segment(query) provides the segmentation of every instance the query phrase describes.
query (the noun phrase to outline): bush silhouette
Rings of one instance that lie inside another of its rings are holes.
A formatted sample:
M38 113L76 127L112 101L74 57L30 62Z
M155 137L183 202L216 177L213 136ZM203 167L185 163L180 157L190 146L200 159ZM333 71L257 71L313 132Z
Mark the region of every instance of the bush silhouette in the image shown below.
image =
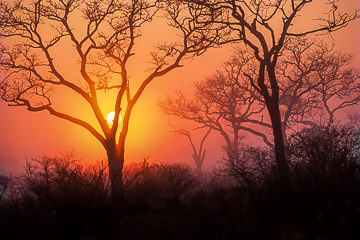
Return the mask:
M83 234L90 236L95 235L102 235L106 233L103 229L111 218L112 214L112 208L109 196L109 186L106 175L106 166L99 164L85 167L75 160L73 156L67 157L58 157L54 158L44 157L37 158L27 161L24 174L13 180L10 198L1 209L3 213L7 218L5 222L2 226L15 238L65 238L61 233L66 233L66 236L71 236L78 239Z
M334 126L328 127L317 127L305 129L298 133L291 135L288 141L287 153L292 172L294 188L301 188L301 191L307 191L313 187L316 192L322 192L327 189L334 193L335 189L343 192L350 191L356 191L356 186L359 186L360 176L360 162L354 150L357 146L357 135L353 128L349 126ZM222 164L217 170L221 175L226 176L243 188L252 189L258 188L264 190L272 185L276 186L278 179L278 174L275 165L274 153L271 149L248 146L244 146L241 150L238 156L226 159L221 162Z
M348 126L338 126L334 125L329 127L319 127L309 128L291 136L288 142L288 155L291 162L296 201L295 203L304 219L311 219L313 223L311 228L313 232L318 233L322 238L349 239L357 239L360 237L359 232L354 224L360 221L359 207L360 193L360 177L359 172L360 168L359 161L353 153L356 142L356 136L352 127Z
M287 153L291 169L292 178L291 187L292 192L288 194L282 192L279 188L278 174L275 167L273 154L271 150L261 148L245 146L236 158L229 158L222 161L222 166L216 171L229 179L235 191L241 195L240 199L244 201L249 197L247 208L251 211L251 219L262 219L257 224L258 235L266 236L266 239L278 239L284 237L288 239L308 237L313 238L348 239L358 239L360 235L355 223L360 221L360 187L359 160L354 153L357 139L353 128L348 126L312 127L293 135L288 139Z
M288 148L288 154L290 159L297 185L302 188L311 189L319 193L324 193L326 191L338 194L346 194L355 191L357 186L359 186L359 161L353 153L355 147L356 141L353 128L348 126L333 126L327 127L308 128L294 135L289 139Z
M357 223L360 222L360 189L359 160L354 153L356 142L356 135L351 127L333 126L328 128L317 128L305 129L289 138L287 152L292 174L292 192L287 195L279 189L279 177L274 163L275 159L272 150L257 147L245 146L236 158L225 159L214 173L201 178L197 177L196 171L183 164L175 163L149 163L145 158L143 162L127 164L124 169L124 195L120 202L114 202L111 198L106 166L99 164L84 166L72 156L51 158L47 157L36 158L28 161L24 173L18 177L12 177L8 183L7 196L0 203L0 230L4 237L8 235L13 239L154 239L312 239L360 239Z
M5 193L8 187L9 183L9 177L1 175L0 176L0 202Z
M167 212L175 212L186 203L187 197L198 183L198 179L194 171L184 164L172 164L166 163L148 164L147 162L130 164L125 167L124 196L121 202L114 202L111 198L110 184L107 179L107 170L105 165L100 163L94 165L84 166L72 156L54 158L46 157L34 158L27 161L24 173L20 176L12 179L9 197L0 207L0 229L12 238L25 239L78 239L82 238L89 239L116 238L119 234L121 238L130 239L141 235L140 229L147 235L151 235L158 231L161 226L156 226L156 222L167 222L170 236L174 235L173 229L177 229L175 218L168 219ZM148 222L143 222L151 212L157 213L157 217L153 216Z
M147 209L153 208L158 209L176 208L197 184L198 180L193 170L187 165L175 163L170 164L168 163L157 163L149 164L145 159L144 162L131 164L125 167L125 187L124 185L127 200L130 204L134 205L138 204L137 209L141 209L143 207Z

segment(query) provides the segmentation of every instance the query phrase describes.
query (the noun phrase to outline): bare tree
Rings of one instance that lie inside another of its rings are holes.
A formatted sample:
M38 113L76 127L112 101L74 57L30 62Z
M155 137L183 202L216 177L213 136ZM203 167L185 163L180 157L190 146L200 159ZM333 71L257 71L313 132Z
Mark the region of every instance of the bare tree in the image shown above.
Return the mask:
M333 124L335 120L335 114L340 111L359 103L360 97L357 93L359 89L358 83L360 79L359 70L352 67L352 56L335 50L333 45L327 44L320 40L315 40L303 37L299 37L289 39L285 46L279 61L276 73L278 79L279 93L279 103L284 141L286 141L288 132L292 133L304 126L329 126ZM244 119L244 123L251 123L250 130L256 125L264 129L260 130L266 135L266 128L271 128L271 124L264 124L259 115L255 118L249 119ZM240 78L237 81L239 85L248 86L248 79ZM243 52L236 51L233 58L242 58ZM247 91L253 92L253 96L256 96L256 89L252 88L246 88ZM272 148L271 140L267 139L266 144ZM266 104L261 98L257 98L260 103ZM257 78L256 73L253 73L252 78Z
M159 104L162 109L165 113L198 123L202 127L212 129L221 134L226 144L225 146L227 155L231 157L238 155L240 139L241 138L240 131L247 127L242 125L245 120L250 118L250 116L259 114L264 109L264 105L258 103L258 98L254 92L248 90L251 86L238 85L237 82L243 73L243 69L250 60L247 55L243 55L244 58L238 59L232 59L224 64L225 71L217 71L215 74L204 81L195 82L195 92L193 98L186 97L185 94L179 91L176 97L168 97ZM256 132L260 135L264 135L260 132Z
M321 41L315 41L303 38L294 39L286 47L287 56L280 60L279 68L280 89L281 87L280 105L284 106L283 114L284 133L286 129L299 124L306 126L326 126L330 127L335 121L335 114L344 109L358 104L360 100L359 94L358 96L360 75L359 70L352 67L352 57L351 55L334 50L334 47Z
M281 120L279 98L280 94L279 83L278 79L276 75L278 60L289 37L296 37L303 36L314 33L327 32L332 32L347 26L352 20L359 18L359 10L355 10L354 13L341 13L338 4L339 1L329 0L325 2L328 9L324 15L310 16L317 20L306 29L296 28L299 22L295 22L299 17L305 6L309 7L315 2L311 0L247 0L206 1L192 0L186 0L190 7L204 9L197 18L198 22L211 22L216 25L226 25L237 35L237 39L243 42L253 50L253 54L258 64L258 72L256 80L250 74L248 77L253 87L260 93L263 98L271 120L275 146L276 162L282 183L286 184L290 179L290 174L289 165L286 158Z
M201 137L199 146L197 147L195 143L192 135L191 132L183 128L178 129L171 125L172 129L173 132L186 137L188 140L191 146L192 150L192 156L195 163L197 172L199 177L202 176L202 168L205 158L206 153L206 149L204 149L204 144L212 129L212 128L209 127L206 131Z
M280 97L279 95L284 141L289 133L293 133L305 126L316 126L331 125L334 120L334 114L339 111L352 106L359 102L358 88L359 72L351 66L351 56L347 54L336 51L330 46L321 41L315 41L304 38L296 38L288 42L279 61L277 75L279 81ZM256 76L256 65L249 52L240 48L235 48L233 54L225 64L223 69L214 74L211 81L207 79L200 83L195 83L196 91L192 100L181 95L176 98L169 98L161 103L161 107L166 113L196 122L201 126L211 126L223 136L227 147L228 156L238 151L239 140L236 141L243 131L262 138L265 144L272 148L274 147L271 137L271 124L265 117L264 101L252 86L245 74ZM234 106L235 111L229 114L229 106ZM195 103L201 103L201 107L197 107ZM231 135L233 133L233 141L229 140ZM332 112L328 114L330 107ZM326 100L323 96L327 96Z
M47 111L52 115L78 125L89 131L103 146L107 152L110 178L113 192L116 196L122 192L122 172L124 161L125 142L128 131L133 108L145 89L152 81L181 66L182 60L203 54L209 47L226 42L224 29L212 29L210 23L197 23L195 19L197 9L190 9L186 12L180 4L163 4L158 1L132 0L127 1L113 0L98 1L94 0L85 1L81 0L37 0L33 3L19 0L15 2L3 1L0 6L0 36L1 40L0 61L2 76L0 84L0 97L11 106L24 106L31 112ZM135 53L134 45L141 35L141 26L153 20L158 11L163 11L171 27L178 30L178 41L160 43L151 54L152 68L136 88L136 84L130 84L129 62ZM87 121L57 108L55 103L64 99L55 98L53 93L59 89L66 89L83 99L96 118L98 126L93 126ZM100 91L115 91L116 99L113 104L115 112L113 124L109 127L100 107L98 99ZM80 73L78 77L70 76L62 66L62 59L55 54L60 51L68 51L68 55L78 60L76 66ZM122 125L118 123L120 111L122 115Z

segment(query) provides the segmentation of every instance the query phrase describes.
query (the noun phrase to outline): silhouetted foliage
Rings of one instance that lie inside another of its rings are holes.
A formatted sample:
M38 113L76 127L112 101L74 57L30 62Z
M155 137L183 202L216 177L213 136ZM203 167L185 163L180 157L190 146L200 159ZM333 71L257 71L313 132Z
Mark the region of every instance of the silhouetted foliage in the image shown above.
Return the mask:
M5 222L2 222L4 229L15 238L45 239L50 237L60 239L70 236L75 239L83 235L87 236L106 235L102 228L110 221L113 213L113 208L110 201L110 192L109 183L107 177L107 169L105 165L101 164L85 167L78 162L73 156L68 157L58 157L54 158L44 157L30 159L26 164L25 171L21 176L12 179L9 199L3 205L1 210L2 214L6 215Z
M9 183L9 178L6 176L0 175L0 201L1 199L5 193L8 187Z
M215 171L221 175L226 177L251 193L255 189L264 187L271 182L278 182L274 158L274 154L273 150L267 148L263 148L248 146L243 146L240 150L238 156L228 157L221 161L221 165Z
M84 238L97 239L111 235L117 236L119 234L115 228L117 223L123 224L123 217L130 222L133 217L146 215L150 212L154 211L161 214L167 211L175 211L185 203L187 198L198 182L195 172L187 166L182 164L150 164L145 160L141 163L126 165L124 177L124 198L118 202L114 202L111 197L110 185L107 175L107 165L102 163L86 166L82 165L73 155L68 156L51 158L47 157L34 158L27 161L25 171L20 177L13 177L9 196L0 207L0 228L8 235L14 238L41 239L66 239L70 238L75 239ZM137 229L133 226L127 232Z
M124 186L127 197L130 204L139 204L145 207L152 208L165 209L173 207L177 207L187 194L197 185L198 179L196 176L194 171L186 165L173 163L173 164L166 163L150 164L145 159L144 162L135 164L126 169L126 175Z
M305 129L291 137L288 144L288 152L290 160L293 166L294 175L297 181L298 186L308 189L312 189L319 192L328 191L333 192L337 191L340 194L346 194L350 191L355 191L354 187L359 185L359 173L360 168L359 161L354 153L354 149L356 145L357 138L353 128L348 126L338 127L334 126L328 127L318 127Z
M359 160L354 153L354 147L356 144L357 138L353 127L347 126L337 126L333 125L325 127L315 127L306 129L290 137L288 145L288 154L292 170L295 192L296 204L302 217L312 217L313 227L309 229L323 238L342 239L358 239L360 235L355 223L360 221L360 215L358 210L360 206L360 164Z
M212 174L206 174L203 178L196 177L196 171L183 164L171 163L150 163L146 157L143 162L125 164L124 179L124 198L118 203L112 201L108 181L106 167L102 164L83 166L72 157L36 158L28 161L24 174L12 180L9 185L8 195L0 203L0 230L3 236L18 239L142 239L150 240L161 239L309 239L359 239L358 223L360 219L360 188L359 161L353 153L353 148L356 143L356 133L351 127L331 126L332 127L306 129L299 133L290 137L287 154L290 161L293 191L291 195L284 195L280 187L280 180L273 150L247 146L243 146L237 157L224 159L221 166Z
M216 171L231 181L234 191L241 195L240 199L244 202L247 198L252 217L260 218L258 224L259 235L265 236L265 239L299 239L325 238L336 239L356 239L360 237L356 227L356 222L360 220L360 214L357 210L360 206L360 162L353 150L357 140L355 129L348 126L334 126L328 127L315 127L306 129L290 137L287 152L290 163L292 179L291 183L292 193L288 195L284 195L280 188L279 177L275 163L274 152L270 150L246 146L242 148L238 157L224 159Z

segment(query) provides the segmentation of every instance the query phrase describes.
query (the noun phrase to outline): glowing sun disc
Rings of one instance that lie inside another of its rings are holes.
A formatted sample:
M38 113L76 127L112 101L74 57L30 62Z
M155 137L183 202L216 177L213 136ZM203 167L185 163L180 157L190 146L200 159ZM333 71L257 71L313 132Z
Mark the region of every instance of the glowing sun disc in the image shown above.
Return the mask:
M106 118L107 122L111 125L112 125L115 117L115 111L113 111L109 113ZM121 116L119 113L119 118L118 122L122 121L121 120Z

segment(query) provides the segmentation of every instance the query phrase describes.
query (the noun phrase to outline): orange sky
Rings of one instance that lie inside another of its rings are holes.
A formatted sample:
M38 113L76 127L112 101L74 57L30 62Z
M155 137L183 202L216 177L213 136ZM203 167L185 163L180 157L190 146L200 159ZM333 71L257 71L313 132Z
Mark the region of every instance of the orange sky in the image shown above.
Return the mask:
M146 90L134 109L126 149L126 161L139 161L144 157L150 156L150 161L184 161L193 165L191 157L191 149L187 142L186 138L170 133L168 125L169 117L163 114L157 106L158 101L173 93L177 89L188 90L192 88L192 82L202 79L221 67L222 62L227 59L230 52L231 46L209 50L205 55L187 63L185 67L178 69L163 77L154 81ZM8 107L1 101L0 106L0 172L17 172L22 169L26 157L32 157L42 155L53 155L63 153L68 150L74 148L82 159L91 162L98 160L105 159L106 155L102 147L92 135L82 128L63 120L50 116L47 112L35 113L27 112L24 108L16 107ZM137 44L138 54L133 61L130 69L132 78L141 79L146 68L143 62L147 57L146 53L150 51L154 41L163 40L168 37L168 33L159 26L159 22L155 22L143 29L143 37ZM336 48L355 54L356 65L360 67L360 22L358 21L333 34L335 40ZM208 158L206 159L205 168L210 168L221 156L219 141L222 145L221 137L213 133L206 145ZM73 112L88 114L72 100L64 103L62 107L70 107ZM110 112L113 105L108 96L103 96L103 112ZM345 0L347 9L360 8L359 0ZM69 61L64 61L64 68L68 68L68 72L71 72L74 64ZM66 52L62 52L61 59L67 59Z

